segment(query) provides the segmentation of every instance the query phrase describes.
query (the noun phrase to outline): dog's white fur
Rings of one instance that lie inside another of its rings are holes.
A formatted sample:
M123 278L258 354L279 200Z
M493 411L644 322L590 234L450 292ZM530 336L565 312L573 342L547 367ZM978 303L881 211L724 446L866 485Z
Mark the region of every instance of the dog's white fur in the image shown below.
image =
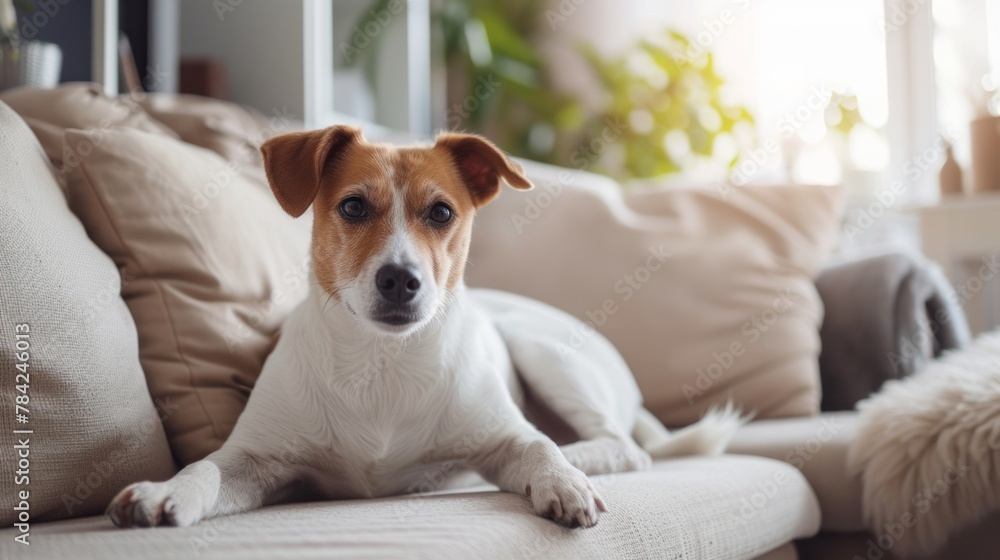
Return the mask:
M573 350L564 345L578 325L576 319L540 303L508 294L437 285L405 222L403 190L395 193L393 230L385 246L351 279L338 286L339 302L315 282L307 299L287 319L278 345L268 358L243 414L223 447L165 482L141 482L124 489L109 505L109 515L118 526L190 525L206 518L256 508L303 490L309 495L336 498L376 497L426 489L428 481L470 466L502 490L528 495L535 512L567 526L593 526L606 506L585 475L648 468L652 457L720 453L742 420L732 409L712 414L694 426L672 435L642 407L640 393L623 359L609 342L595 332L583 347ZM403 326L379 323L375 273L385 264L413 266L429 286L421 287L414 304L413 321ZM580 440L560 448L522 415L523 384L535 399L543 403L575 431Z
M950 534L1000 508L1000 331L981 337L966 349L951 352L910 378L888 382L878 394L860 404L860 429L849 451L849 467L862 476L864 516L873 533L892 543L892 552L902 557L929 555L946 543Z

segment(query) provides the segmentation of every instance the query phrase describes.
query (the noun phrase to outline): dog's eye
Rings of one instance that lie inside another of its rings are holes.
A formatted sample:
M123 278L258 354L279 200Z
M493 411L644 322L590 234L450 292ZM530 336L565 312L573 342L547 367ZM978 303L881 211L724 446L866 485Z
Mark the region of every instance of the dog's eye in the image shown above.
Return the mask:
M343 216L349 219L359 219L364 217L368 214L364 200L361 197L353 196L345 199L339 206L339 210Z
M452 210L446 203L436 203L430 210L428 217L430 220L436 224L443 225L451 221L454 215Z

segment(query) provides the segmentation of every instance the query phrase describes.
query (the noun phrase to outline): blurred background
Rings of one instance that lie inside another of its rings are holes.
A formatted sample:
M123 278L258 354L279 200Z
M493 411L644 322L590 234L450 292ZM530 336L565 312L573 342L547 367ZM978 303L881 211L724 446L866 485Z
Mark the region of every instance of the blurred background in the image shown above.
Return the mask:
M99 81L106 91L142 95L150 92L195 94L233 101L280 119L295 119L312 128L347 122L364 125L370 136L404 141L427 139L440 129L483 133L515 156L613 177L626 189L639 185L713 187L724 195L728 186L761 183L841 184L850 194L839 252L846 253L885 246L921 252L942 265L952 280L970 277L1000 251L1000 63L1000 0L180 0L0 0L0 89L27 84L50 86L69 81ZM989 289L979 298L983 304L967 310L974 325L1000 325L1000 289Z
M911 161L941 136L953 145L958 165L970 166L969 122L996 111L999 15L994 0L717 0L703 1L623 0L351 0L321 1L215 0L133 0L117 3L118 28L129 39L144 90L198 93L230 99L269 112L281 106L318 126L337 120L336 112L421 136L443 128L485 133L515 155L610 175L621 180L671 177L684 180L793 181L812 183L846 183L858 191L872 190L897 179L905 182L904 197L927 201L937 197L936 173L923 173L942 162ZM90 0L15 0L17 26L23 39L56 43L63 53L60 81L91 80L95 3ZM915 162L920 173L903 168Z

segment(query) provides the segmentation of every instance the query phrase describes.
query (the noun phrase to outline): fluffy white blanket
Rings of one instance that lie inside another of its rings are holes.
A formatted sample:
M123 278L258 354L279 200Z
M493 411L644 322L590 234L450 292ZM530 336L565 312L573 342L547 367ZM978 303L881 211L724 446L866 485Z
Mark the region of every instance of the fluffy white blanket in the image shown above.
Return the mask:
M881 392L858 405L861 412L860 430L848 456L849 467L862 476L864 514L879 547L903 557L929 554L946 542L950 534L1000 508L1000 331L982 336L965 349L949 353L912 377L886 383Z

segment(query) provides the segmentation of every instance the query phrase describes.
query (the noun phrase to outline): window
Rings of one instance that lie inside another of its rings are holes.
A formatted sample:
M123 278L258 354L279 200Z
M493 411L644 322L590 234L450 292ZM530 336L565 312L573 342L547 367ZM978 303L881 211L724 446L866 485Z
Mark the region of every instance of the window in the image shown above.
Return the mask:
M997 91L1000 84L1000 74L996 73L998 58L986 47L1000 48L1000 20L1000 3L994 1L972 0L950 0L936 2L932 5L934 30L933 51L936 76L936 101L935 106L938 128L953 139L956 159L968 170L970 162L970 151L968 125L974 119L987 113L991 107L995 114L999 111ZM989 37L994 38L994 45L989 45Z
M888 121L885 36L881 26L883 7L870 0L765 0L759 4L755 15L757 112L759 131L764 139L774 139L783 145L783 163L794 180L810 183L836 183L852 181L851 188L872 189L882 180L888 164L888 146L881 131Z

